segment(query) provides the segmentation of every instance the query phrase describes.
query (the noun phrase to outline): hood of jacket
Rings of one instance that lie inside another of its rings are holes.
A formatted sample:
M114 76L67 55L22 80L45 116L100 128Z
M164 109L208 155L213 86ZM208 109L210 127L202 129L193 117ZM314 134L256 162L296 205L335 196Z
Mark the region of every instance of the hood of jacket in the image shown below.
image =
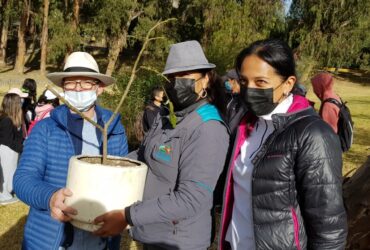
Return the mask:
M316 75L311 79L311 80L314 92L321 101L325 100L329 98L339 99L339 97L334 93L333 89L333 85L334 81L333 76L328 73L320 73Z

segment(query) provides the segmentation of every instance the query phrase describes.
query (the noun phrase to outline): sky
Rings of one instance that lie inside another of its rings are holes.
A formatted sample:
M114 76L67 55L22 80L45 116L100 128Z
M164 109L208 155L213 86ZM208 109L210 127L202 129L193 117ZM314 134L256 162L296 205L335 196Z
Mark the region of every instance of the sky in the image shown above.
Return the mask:
M290 8L292 1L293 0L286 0L284 1L285 3L285 14L287 14Z

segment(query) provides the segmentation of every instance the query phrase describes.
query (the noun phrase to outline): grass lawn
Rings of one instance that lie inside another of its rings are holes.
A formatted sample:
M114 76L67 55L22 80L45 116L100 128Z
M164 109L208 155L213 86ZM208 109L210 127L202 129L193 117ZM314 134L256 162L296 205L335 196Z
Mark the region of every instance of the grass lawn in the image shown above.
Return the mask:
M344 163L343 172L344 174L353 169L357 168L366 161L367 155L370 155L370 83L366 86L342 80L337 80L335 88L336 92L347 102L352 114L355 125L355 133L354 144L349 152L344 154ZM28 210L28 207L19 201L18 203L5 206L0 206L0 249L5 249L9 250L16 249L20 249L21 245L23 231L23 227ZM0 102L1 100L1 94L5 92L12 85L16 85L20 86L22 82L18 76L8 76L8 73L0 75ZM141 247L131 241L126 234L123 240L121 249L141 249ZM309 87L309 92L308 97L312 100L316 102L316 108L318 108L320 103ZM37 75L27 75L27 77L32 77L42 82L47 80ZM217 249L214 245L211 249ZM44 85L39 85L42 89ZM39 93L41 93L39 88Z

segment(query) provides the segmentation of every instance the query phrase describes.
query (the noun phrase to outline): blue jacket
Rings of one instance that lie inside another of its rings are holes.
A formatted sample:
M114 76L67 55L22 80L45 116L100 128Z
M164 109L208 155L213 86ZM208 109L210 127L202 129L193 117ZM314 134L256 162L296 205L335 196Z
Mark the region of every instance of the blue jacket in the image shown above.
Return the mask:
M71 131L67 129L68 116L70 111L67 106L63 105L58 107L51 112L51 116L37 123L29 137L25 143L24 150L14 177L14 189L18 197L24 202L30 206L30 210L24 232L23 249L58 249L63 237L64 228L64 224L57 221L50 216L50 212L49 201L53 193L66 185L69 159L76 154L75 147L72 140ZM120 121L120 116L117 116L108 129L108 154L113 155L122 156L126 155L128 151L128 147L124 128ZM104 123L108 121L111 116L112 112L96 106L96 111L98 123Z

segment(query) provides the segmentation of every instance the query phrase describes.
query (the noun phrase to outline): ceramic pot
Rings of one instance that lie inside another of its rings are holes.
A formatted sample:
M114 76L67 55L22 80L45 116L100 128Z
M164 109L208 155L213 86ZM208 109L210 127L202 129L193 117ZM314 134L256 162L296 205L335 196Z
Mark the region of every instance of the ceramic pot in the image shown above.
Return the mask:
M114 164L105 165L99 164L101 156L92 156L81 155L77 156L73 156L70 160L66 187L72 191L73 195L65 200L65 204L76 209L78 213L71 222L75 227L88 231L96 231L101 226L92 224L96 217L112 210L119 209L123 209L137 201L142 200L147 172L147 166L141 162L122 157L108 156L109 161Z

